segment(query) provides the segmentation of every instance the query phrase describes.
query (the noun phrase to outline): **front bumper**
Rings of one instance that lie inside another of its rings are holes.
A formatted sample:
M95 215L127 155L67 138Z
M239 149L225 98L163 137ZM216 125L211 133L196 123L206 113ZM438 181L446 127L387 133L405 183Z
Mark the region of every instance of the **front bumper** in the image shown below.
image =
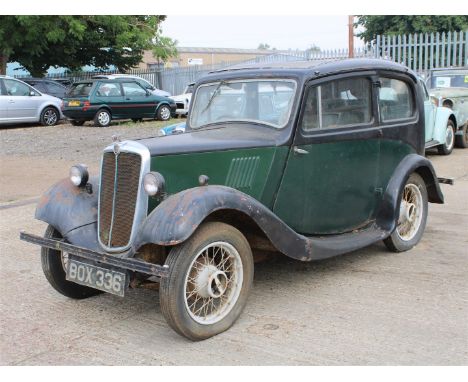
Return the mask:
M20 239L43 247L64 251L77 257L93 261L94 262L111 266L118 268L132 271L162 278L168 276L169 268L167 265L159 265L132 258L122 258L112 255L95 251L74 245L61 241L22 232L20 234Z

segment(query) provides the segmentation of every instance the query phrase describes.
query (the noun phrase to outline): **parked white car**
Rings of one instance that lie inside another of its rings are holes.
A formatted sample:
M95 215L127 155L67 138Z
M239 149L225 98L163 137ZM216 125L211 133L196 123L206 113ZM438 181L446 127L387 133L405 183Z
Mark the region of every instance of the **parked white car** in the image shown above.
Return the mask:
M110 75L96 75L92 77L95 79L109 79L126 78L135 80L144 88L151 91L154 95L168 97L172 96L171 95L170 93L163 90L157 88L149 82L143 78L136 76L124 74L114 74Z
M176 113L177 116L187 116L191 99L192 93L193 93L194 83L189 83L182 94L170 97L171 98L175 101L177 106Z
M58 98L42 93L33 87L20 80L7 76L2 75L0 78L0 125L9 124L35 122L39 122L45 126L51 126L57 124L59 120L64 117L61 111L62 100Z

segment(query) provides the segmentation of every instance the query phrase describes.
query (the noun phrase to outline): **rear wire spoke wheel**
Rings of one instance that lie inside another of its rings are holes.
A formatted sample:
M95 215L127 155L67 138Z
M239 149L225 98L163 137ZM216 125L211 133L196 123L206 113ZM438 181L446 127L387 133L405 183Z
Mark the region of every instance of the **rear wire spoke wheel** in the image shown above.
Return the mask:
M102 293L101 291L74 283L70 281L66 280L66 270L68 266L68 254L62 251L56 250L49 248L41 247L41 262L44 275L52 287L61 294L67 297L75 299L83 299L98 294ZM44 237L58 240L62 239L62 235L52 226L49 225L46 230Z
M178 333L192 340L202 340L220 333L231 327L240 315L246 303L251 288L253 277L253 260L250 247L244 236L235 228L223 223L211 222L202 224L190 239L180 245L173 248L169 254L166 263L169 267L169 276L161 280L160 293L160 300L162 312L170 326Z
M408 250L415 246L420 240L423 234L426 224L428 208L428 201L427 192L424 180L418 174L412 173L402 191L399 211L399 215L395 231L384 241L389 249L396 252L400 252Z

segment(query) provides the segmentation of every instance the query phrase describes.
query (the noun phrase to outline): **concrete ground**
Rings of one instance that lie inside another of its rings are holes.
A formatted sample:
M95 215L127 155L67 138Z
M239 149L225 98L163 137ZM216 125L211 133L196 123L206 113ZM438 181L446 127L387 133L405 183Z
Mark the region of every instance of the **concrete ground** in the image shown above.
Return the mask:
M45 230L45 224L33 219L35 206L31 203L32 194L21 200L6 199L0 206L0 364L5 365L331 365L468 365L468 150L457 149L449 157L430 155L439 176L456 178L455 186L441 185L447 201L445 205L431 205L425 234L419 245L409 252L397 254L387 251L382 243L339 257L313 263L303 263L283 257L256 265L253 291L243 314L234 326L226 332L203 342L191 342L179 336L168 327L161 313L157 291L131 290L124 299L106 294L80 301L64 298L49 286L41 271L39 247L18 240L19 230L40 234ZM13 178L4 171L1 182L15 182Z

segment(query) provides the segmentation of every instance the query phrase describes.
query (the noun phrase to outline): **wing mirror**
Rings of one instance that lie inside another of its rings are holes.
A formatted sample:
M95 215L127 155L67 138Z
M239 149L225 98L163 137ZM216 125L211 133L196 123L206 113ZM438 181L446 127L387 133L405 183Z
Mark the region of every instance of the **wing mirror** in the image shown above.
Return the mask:
M146 89L146 96L150 96L152 94L150 90Z
M29 96L37 96L38 94L38 93L32 90L29 92Z

